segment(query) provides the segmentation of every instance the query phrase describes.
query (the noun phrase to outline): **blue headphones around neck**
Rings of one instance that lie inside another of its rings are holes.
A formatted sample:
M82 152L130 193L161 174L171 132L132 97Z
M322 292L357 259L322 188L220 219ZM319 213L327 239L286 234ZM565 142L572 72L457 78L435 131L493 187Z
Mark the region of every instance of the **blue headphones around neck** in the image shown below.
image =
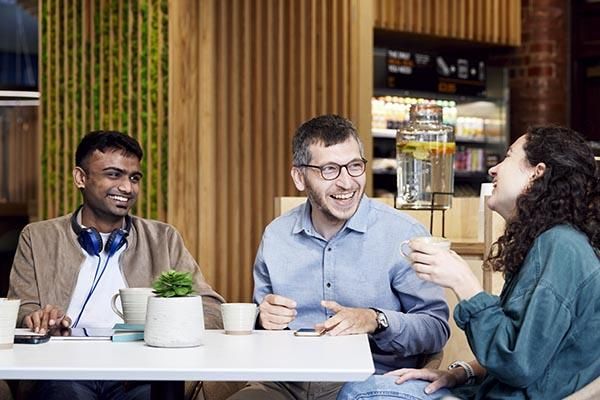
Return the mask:
M127 239L131 226L131 217L128 215L125 216L125 228L116 229L111 232L105 245L103 247L103 242L100 234L94 227L84 228L77 221L77 216L83 206L80 206L73 214L71 218L71 225L73 230L77 236L77 239L82 248L91 256L99 256L103 248L107 253L109 258L113 256L121 247L127 243Z

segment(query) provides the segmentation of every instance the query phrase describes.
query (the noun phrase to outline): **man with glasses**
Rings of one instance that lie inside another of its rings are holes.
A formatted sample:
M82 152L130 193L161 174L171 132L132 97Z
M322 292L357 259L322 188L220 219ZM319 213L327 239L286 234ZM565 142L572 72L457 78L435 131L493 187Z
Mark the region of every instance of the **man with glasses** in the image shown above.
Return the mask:
M368 333L377 373L404 367L415 367L422 355L440 352L449 337L448 310L442 289L418 278L399 252L399 243L412 237L428 235L424 227L415 220L390 207L369 199L364 193L366 183L364 150L352 121L336 115L324 115L305 122L298 129L293 140L293 164L291 175L297 189L306 192L307 202L276 219L266 228L254 265L254 301L260 305L258 323L262 328L271 330L311 328L329 335ZM252 382L230 399L335 399L342 383Z

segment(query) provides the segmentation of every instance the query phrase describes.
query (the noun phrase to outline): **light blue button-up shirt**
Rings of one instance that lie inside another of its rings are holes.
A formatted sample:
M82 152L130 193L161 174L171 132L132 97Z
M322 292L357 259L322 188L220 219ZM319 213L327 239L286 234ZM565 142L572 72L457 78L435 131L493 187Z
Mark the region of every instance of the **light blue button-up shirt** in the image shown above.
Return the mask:
M357 211L346 223L341 230L328 241L315 231L311 219L311 208L308 201L276 219L266 228L256 258L254 268L254 301L260 305L266 295L273 293L293 299L297 304L297 318L289 324L290 329L309 328L333 315L320 305L321 300L333 300L346 307L376 308L384 312L389 322L389 328L371 337L371 347L378 373L401 367L415 367L419 355L440 352L449 336L448 316L449 312L442 288L418 278L399 251L400 242L414 237L428 235L424 227L414 219L390 207L364 196Z

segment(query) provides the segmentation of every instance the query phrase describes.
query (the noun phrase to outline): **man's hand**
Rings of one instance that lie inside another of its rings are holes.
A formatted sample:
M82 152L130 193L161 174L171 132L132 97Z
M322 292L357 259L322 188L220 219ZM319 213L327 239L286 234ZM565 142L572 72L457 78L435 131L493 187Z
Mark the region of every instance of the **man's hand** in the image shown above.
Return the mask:
M264 301L259 305L259 320L262 327L268 330L279 330L284 329L288 326L290 322L294 320L297 314L296 307L296 302L288 298L273 294L265 295Z
M354 308L344 307L333 301L322 301L321 305L335 313L335 315L327 320L315 326L315 330L324 330L331 336L367 333L371 333L375 331L377 327L376 314L374 310L362 308Z
M24 322L25 326L34 332L44 334L50 329L59 328L66 328L70 327L71 323L70 317L66 316L62 309L53 305L46 305L43 309L37 310L24 317Z

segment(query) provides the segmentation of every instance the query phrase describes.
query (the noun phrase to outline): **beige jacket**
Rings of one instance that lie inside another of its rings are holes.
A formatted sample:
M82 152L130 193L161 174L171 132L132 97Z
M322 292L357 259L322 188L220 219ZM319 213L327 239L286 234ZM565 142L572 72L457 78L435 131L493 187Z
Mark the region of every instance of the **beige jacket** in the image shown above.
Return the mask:
M23 327L23 318L30 313L49 304L58 306L66 311L75 288L80 268L85 256L70 223L71 214L58 218L29 224L22 231L11 271L8 297L22 299L17 324ZM186 248L180 235L172 225L157 221L132 217L132 224L127 241L127 247L120 255L119 263L128 287L150 287L152 282L160 273L169 269L192 272L196 292L203 297L203 302L206 328L222 328L220 305L224 300L206 282L196 262Z

